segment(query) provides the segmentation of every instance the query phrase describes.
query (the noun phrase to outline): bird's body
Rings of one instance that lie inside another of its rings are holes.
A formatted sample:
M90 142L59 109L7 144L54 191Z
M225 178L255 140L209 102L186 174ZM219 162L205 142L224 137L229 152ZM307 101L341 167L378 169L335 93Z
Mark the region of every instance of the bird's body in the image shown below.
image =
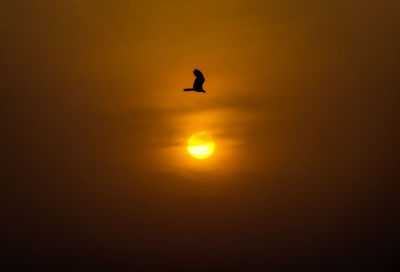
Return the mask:
M205 79L203 75L199 70L195 69L193 72L196 77L195 82L194 80L193 88L188 88L183 90L185 91L189 91L204 92L204 93L207 92L203 89L203 85L205 81Z

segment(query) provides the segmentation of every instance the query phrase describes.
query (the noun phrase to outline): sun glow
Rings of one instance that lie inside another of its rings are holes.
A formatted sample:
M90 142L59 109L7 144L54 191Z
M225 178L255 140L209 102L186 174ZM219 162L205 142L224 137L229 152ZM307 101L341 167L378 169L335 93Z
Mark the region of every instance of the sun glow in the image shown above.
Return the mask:
M198 159L205 159L212 155L214 151L215 147L215 143L214 143L209 135L204 132L198 132L191 136L188 140L187 145L187 149L190 154L194 157Z

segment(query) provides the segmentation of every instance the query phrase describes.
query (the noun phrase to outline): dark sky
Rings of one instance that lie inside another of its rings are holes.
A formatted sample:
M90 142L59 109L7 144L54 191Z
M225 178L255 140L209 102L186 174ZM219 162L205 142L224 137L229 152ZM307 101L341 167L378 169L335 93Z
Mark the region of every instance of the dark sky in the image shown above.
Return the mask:
M247 271L259 267L272 269L332 268L338 271L378 268L382 271L394 262L393 240L400 225L398 196L399 126L400 1L394 0L341 0L335 1L299 0L149 1L113 0L5 0L0 2L1 176L1 217L2 249L8 265L33 267L46 265L151 268L158 270ZM185 147L188 137L203 130L213 137L217 149L210 158L202 161L190 157ZM182 88L192 87L194 67L205 74L207 94L182 92Z

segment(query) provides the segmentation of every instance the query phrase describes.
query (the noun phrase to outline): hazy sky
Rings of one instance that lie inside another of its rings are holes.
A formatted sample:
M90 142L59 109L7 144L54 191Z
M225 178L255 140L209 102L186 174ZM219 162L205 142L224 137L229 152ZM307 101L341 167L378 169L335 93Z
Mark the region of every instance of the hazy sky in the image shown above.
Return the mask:
M4 242L9 260L22 264L47 261L96 264L101 266L113 264L143 267L204 269L264 266L269 267L318 265L321 261L339 268L367 267L392 260L391 239L398 224L395 192L399 157L399 85L398 74L400 39L400 1L356 0L321 1L313 0L147 1L63 0L9 1L0 1L0 59L2 180L1 184L4 228L8 238ZM206 131L215 139L216 149L212 157L203 161L192 158L185 149L186 140L197 131ZM181 92L192 85L194 67L204 72L206 94Z

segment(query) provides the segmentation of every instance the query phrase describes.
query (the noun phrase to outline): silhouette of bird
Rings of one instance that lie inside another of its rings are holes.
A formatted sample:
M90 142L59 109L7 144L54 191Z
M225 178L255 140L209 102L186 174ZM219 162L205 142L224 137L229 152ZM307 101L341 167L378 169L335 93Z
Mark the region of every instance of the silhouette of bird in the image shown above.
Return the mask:
M203 84L205 81L205 79L202 73L202 72L197 69L196 68L193 72L196 78L193 85L193 88L187 88L183 90L186 91L192 91L201 92L205 93L206 92L203 88Z

